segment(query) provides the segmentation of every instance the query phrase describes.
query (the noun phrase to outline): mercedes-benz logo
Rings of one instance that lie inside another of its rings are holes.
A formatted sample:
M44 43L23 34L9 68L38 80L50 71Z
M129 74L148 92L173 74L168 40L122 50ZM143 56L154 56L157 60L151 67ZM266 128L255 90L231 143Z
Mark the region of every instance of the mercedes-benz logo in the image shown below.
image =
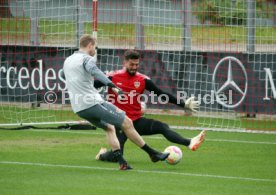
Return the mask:
M241 104L245 97L247 93L247 87L248 83L247 78L247 74L244 65L236 58L232 56L228 56L221 59L217 64L215 68L213 73L212 80L213 89L215 93L217 102L223 106L229 108L235 108ZM238 101L234 104L228 104L220 98L219 94L220 94L228 89L231 88L236 91L236 92L241 94L241 97L239 101ZM220 66L225 63L227 63L228 61L228 65L227 78L226 82L217 88L216 85L217 85L216 80L216 75ZM235 81L233 77L233 72L232 68L233 64L235 66L239 66L241 69L242 70L245 81L244 85L244 89L243 91Z

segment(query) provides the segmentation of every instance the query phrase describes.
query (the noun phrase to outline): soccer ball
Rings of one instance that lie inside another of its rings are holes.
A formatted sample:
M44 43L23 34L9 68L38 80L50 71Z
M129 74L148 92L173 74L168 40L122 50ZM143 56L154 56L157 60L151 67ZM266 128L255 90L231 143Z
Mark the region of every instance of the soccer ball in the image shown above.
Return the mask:
M174 165L180 162L182 158L182 152L180 148L176 146L170 146L168 147L163 151L169 153L170 153L170 154L166 160L167 163L173 165Z

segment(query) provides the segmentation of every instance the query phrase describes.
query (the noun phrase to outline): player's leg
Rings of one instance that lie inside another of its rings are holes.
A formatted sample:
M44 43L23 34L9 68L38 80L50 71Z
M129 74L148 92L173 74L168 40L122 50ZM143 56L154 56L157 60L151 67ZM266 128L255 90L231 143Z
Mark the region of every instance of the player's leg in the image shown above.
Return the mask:
M122 125L122 128L127 137L134 143L146 152L150 157L153 162L162 161L166 159L168 157L169 153L162 153L155 150L146 144L142 137L141 137L135 129L131 120L127 117L125 117L125 119Z
M116 128L116 134L120 144L120 147L123 155L124 151L124 147L127 140L128 139L124 132L122 130L118 131L117 130Z
M106 133L107 140L110 147L111 147L112 151L118 150L120 149L120 145L118 140L116 136L115 129L113 125L107 124Z
M168 141L179 144L187 146L190 144L190 139L185 138L176 132L170 129L170 127L166 124L159 121L153 119L149 119L142 117L135 121L134 120L134 125L140 135L149 135L162 134Z
M133 122L134 127L140 136L141 135L149 135L148 132L150 132L149 128L151 128L152 122L151 120L147 119L142 117L134 121ZM105 148L101 148L96 156L96 160L106 161L113 162L117 162L113 155L112 150L108 150ZM116 129L116 134L118 139L120 143L120 147L123 154L124 149L124 145L127 140L127 136L125 134L122 130Z
M96 160L106 161L113 162L117 162L117 159L115 158L113 153L112 150L108 150L105 148L101 148L99 152L96 156ZM120 130L116 129L116 133L118 140L120 144L121 151L122 155L124 150L124 145L127 140L127 138L125 134Z
M113 156L119 164L120 165L120 169L123 170L131 169L131 168L127 163L125 159L124 159L120 149L120 145L116 135L115 127L112 125L100 120L98 116L100 116L105 113L105 109L103 109L103 107L99 105L96 105L92 107L85 110L81 111L77 113L81 118L85 119L94 125L105 130L109 146L111 147Z
M102 120L106 121L106 122L114 125L118 128L122 129L126 136L134 143L146 152L148 153L152 161L155 162L164 160L168 157L169 153L162 153L155 150L146 144L142 137L138 134L134 127L132 121L125 114L125 113L113 105L107 102L106 102L101 105L103 106L113 114L109 116L106 115Z
M123 157L122 153L120 149L120 144L117 138L115 131L115 127L113 125L107 124L106 132L107 138L109 145L112 149L112 153L113 157L117 163L118 162L119 162L121 171L122 170L131 169L131 168L127 163L125 159Z
M170 127L166 124L162 122L155 120L154 119L151 131L152 132L155 134L162 134L168 141L179 144L183 145L188 147L190 143L191 140L182 136L176 132L170 129Z
M161 134L169 141L173 143L175 143L183 145L194 151L195 150L200 146L204 139L205 135L205 131L203 131L198 135L195 137L191 139L186 138L174 131L166 124L157 120L149 119L142 117L136 121L134 121L135 127L141 136L142 135L148 135Z

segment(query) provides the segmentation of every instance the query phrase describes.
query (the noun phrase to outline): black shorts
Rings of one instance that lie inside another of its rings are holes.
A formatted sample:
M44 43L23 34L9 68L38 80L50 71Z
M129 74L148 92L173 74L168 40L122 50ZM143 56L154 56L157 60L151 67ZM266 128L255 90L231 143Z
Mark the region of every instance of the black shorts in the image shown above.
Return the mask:
M152 119L142 117L134 121L133 122L134 127L140 136L146 135L152 135L161 134L163 133L165 129L163 128L167 126L166 124L160 121ZM117 128L116 129L116 133L119 141L121 145L122 148L123 146L123 145L127 139L127 137L121 129Z
M163 125L165 124L161 122L153 119L149 119L142 117L138 119L134 121L133 120L133 125L139 135L143 136L144 135L153 135L163 133L161 132L165 129L161 127L165 126ZM121 148L123 148L125 143L127 139L127 137L123 131L119 128L116 128L116 131L117 137L121 145Z
M160 129L158 128L157 128L162 122L153 119L149 119L147 118L142 117L134 121L133 122L134 127L139 134L142 135L152 135L160 133Z

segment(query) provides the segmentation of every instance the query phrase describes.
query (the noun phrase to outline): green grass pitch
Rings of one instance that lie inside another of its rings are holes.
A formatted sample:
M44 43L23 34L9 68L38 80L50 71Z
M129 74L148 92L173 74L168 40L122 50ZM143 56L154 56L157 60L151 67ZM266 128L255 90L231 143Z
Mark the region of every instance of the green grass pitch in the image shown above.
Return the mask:
M239 129L256 130L272 131L276 131L276 121L274 120L272 115L266 119L258 119L256 120L248 118L235 117L234 119L221 118L217 118L190 116L177 115L159 114L147 114L144 116L151 118L162 121L170 125L179 126L199 127L210 128L215 127L226 128L230 129L231 128ZM36 108L26 108L18 106L6 106L0 105L0 112L6 114L0 115L0 124L18 123L22 124L35 122L37 123L42 122L46 122L73 121L82 120L70 110L56 110ZM218 112L213 115L217 116Z
M246 39L247 31L245 26L233 26L229 27L221 26L200 26L191 26L191 34L193 35L191 38L192 44L213 44L246 43ZM46 19L39 19L38 30L40 34L40 42L55 45L58 43L63 43L69 40L74 40L76 36L76 23L72 21L54 20ZM2 43L5 39L9 44L14 38L17 42L29 43L30 41L31 22L30 18L0 18L0 26L2 30L0 33ZM100 36L97 38L102 42L110 41L112 42L134 44L135 40L135 25L133 24L118 23L114 24L110 23L98 23L98 32ZM145 35L145 42L148 43L152 42L176 44L181 43L182 29L182 25L144 25ZM275 44L276 40L272 38L276 34L276 29L272 27L256 27L256 44ZM84 22L84 33L92 33L91 22Z
M276 194L276 135L260 134L216 132L208 131L206 140L198 151L194 152L190 151L184 147L180 146L183 152L183 160L175 166L169 165L164 162L152 163L144 152L128 141L126 145L125 156L134 169L130 171L119 171L116 163L99 162L93 159L101 146L107 146L104 133L100 130L72 131L42 129L44 130L26 130L16 131L0 130L0 194L76 194L205 194ZM170 145L176 145L169 142L161 136L144 137L148 144L160 150ZM189 138L196 135L198 131L177 130L181 134Z

